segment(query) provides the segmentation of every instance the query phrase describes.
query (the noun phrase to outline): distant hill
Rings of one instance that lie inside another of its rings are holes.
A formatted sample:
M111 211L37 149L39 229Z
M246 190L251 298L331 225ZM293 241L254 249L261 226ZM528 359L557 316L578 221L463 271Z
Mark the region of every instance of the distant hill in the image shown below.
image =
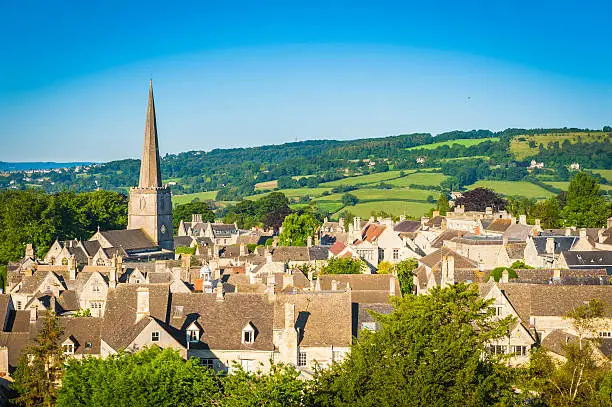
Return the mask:
M58 162L6 162L0 161L0 171L21 171L38 170L42 170L64 168L73 168L79 166L85 166L93 164L92 162L64 162L66 163Z

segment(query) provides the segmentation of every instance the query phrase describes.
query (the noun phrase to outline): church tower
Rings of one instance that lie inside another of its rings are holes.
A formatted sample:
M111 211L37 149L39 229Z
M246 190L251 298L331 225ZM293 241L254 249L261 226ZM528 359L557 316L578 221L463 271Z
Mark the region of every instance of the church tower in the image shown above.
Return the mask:
M164 249L173 250L172 208L171 193L170 188L162 186L162 178L160 168L160 162L156 121L152 82L151 80L150 85L144 137L144 141L140 172L139 185L130 189L130 195L128 211L128 229L141 229L159 246Z

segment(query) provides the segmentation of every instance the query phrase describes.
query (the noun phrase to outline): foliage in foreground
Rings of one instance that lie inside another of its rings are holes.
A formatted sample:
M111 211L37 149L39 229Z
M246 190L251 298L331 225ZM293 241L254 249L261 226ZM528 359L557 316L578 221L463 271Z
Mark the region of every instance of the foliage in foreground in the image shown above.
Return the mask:
M337 258L333 257L328 260L327 265L321 270L321 274L359 274L363 272L367 266L366 266L364 262L358 259L346 258Z
M89 358L82 360L71 360L68 364L57 403L58 407L99 406L127 406L131 407L162 406L184 407L199 406L301 406L306 383L297 378L298 373L294 368L283 365L273 365L269 374L252 373L246 372L236 366L234 372L226 376L220 376L211 369L200 365L196 358L186 361L175 350L152 347L133 354L123 353L103 359Z
M313 404L324 406L487 406L513 399L507 368L487 353L486 346L488 342L505 335L511 320L507 318L501 321L491 319L492 311L488 308L489 302L479 298L477 288L463 284L458 284L449 288L432 290L429 296L409 296L395 300L395 311L389 315L374 315L381 328L377 333L363 332L362 338L353 346L350 354L345 361L319 373L311 396Z

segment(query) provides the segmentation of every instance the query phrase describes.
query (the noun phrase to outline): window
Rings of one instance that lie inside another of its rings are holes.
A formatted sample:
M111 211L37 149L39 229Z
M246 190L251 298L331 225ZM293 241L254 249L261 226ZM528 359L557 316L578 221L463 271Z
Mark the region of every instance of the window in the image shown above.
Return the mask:
M100 258L96 260L96 265L99 266L104 266L105 264L105 260L101 258Z
M70 344L65 344L62 346L63 352L63 354L67 355L71 355L74 354L74 344Z
M200 358L200 364L205 367L208 367L212 369L215 367L215 360L217 359L209 358Z
M199 340L199 331L197 330L188 330L187 333L187 338L188 342L198 342Z
M94 292L100 292L100 287L96 284L97 285L93 285L92 290Z
M525 346L512 346L512 353L516 356L523 356L527 355L527 347Z
M393 249L393 260L398 260L399 258L399 249Z
M601 331L603 332L599 332L599 336L605 338L611 338L612 336L612 332L608 331Z
M495 305L495 306L489 308L494 311L493 312L495 316L502 316L503 306L499 305Z
M377 323L375 322L362 322L361 327L362 329L366 329L370 331L376 331L377 329Z
M98 301L94 301L96 302L90 302L90 308L93 309L101 309L102 307L102 303Z
M254 360L242 359L240 362L242 369L246 372L252 372L254 369Z
M248 330L244 330L246 331L243 331L243 342L246 343L253 343L253 332Z
M174 315L172 315L176 318L182 318L183 316L183 306L175 306L174 309Z
M506 354L507 352L507 346L505 345L490 345L489 348L489 352L493 354Z
M158 342L160 339L160 332L158 331L153 331L151 334L151 341L154 342Z
M297 365L298 367L302 367L306 366L307 358L306 352L300 350L298 354L298 361Z
M22 310L22 301L17 301L16 304L16 309L18 310Z

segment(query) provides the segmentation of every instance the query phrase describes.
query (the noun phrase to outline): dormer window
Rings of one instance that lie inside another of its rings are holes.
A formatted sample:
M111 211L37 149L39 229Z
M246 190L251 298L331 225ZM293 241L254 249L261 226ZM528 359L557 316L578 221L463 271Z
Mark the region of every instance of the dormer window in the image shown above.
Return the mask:
M73 341L69 338L67 339L62 344L62 350L64 355L73 355L75 350L75 346Z
M254 327L250 321L243 329L242 332L242 343L248 344L252 344L254 342L255 338L255 331Z
M189 326L186 331L186 333L187 341L191 343L197 342L199 341L200 333L200 328L196 325L195 321L189 325Z
M92 291L95 292L100 292L100 288L99 285L93 285L92 287Z

